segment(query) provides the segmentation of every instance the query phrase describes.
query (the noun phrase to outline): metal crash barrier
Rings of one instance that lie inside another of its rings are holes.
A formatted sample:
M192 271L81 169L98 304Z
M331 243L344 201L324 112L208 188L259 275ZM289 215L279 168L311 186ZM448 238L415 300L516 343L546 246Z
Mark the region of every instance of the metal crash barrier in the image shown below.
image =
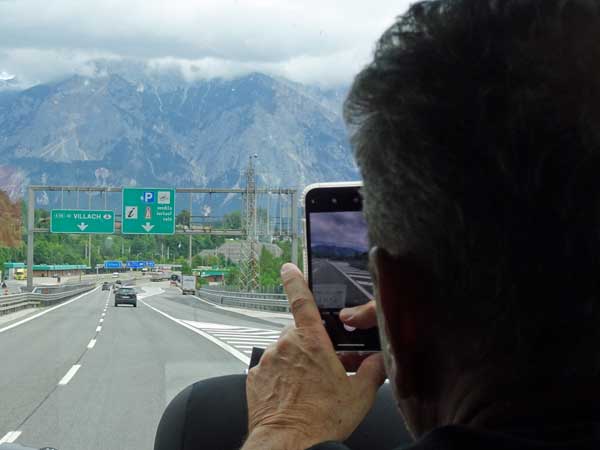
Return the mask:
M7 295L0 298L0 316L15 312L26 308L45 307L54 305L77 295L91 290L96 287L96 283L86 283L84 284L76 284L57 286L43 286L34 288L33 292L26 292L18 294Z
M198 297L213 303L225 306L229 306L253 309L281 312L290 312L289 305L285 295L281 294L256 293L246 292L237 292L221 291L210 289L202 288L197 290Z

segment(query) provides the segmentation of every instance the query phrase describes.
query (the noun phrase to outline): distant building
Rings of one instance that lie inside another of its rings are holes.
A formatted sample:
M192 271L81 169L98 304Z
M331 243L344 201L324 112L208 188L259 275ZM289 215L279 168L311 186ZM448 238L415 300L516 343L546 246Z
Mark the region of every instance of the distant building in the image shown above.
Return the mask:
M202 250L199 254L202 258L213 256L221 255L233 262L235 264L239 264L242 256L242 241L238 240L229 240L216 249L208 249ZM259 243L258 254L262 252L263 247L275 257L281 257L283 253L282 249L275 244L267 243Z
M204 270L200 271L200 277L209 284L222 284L228 271L224 269L212 269L208 270Z

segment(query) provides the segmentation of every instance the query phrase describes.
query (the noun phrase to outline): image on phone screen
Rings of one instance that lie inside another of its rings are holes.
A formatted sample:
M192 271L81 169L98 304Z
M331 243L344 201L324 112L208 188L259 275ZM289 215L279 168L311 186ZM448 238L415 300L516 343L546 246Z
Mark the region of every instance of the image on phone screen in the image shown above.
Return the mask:
M318 306L325 309L339 309L363 304L374 298L373 285L368 268L368 244L366 223L361 211L336 211L334 212L313 212L310 217L311 229L310 243L311 247L313 292Z

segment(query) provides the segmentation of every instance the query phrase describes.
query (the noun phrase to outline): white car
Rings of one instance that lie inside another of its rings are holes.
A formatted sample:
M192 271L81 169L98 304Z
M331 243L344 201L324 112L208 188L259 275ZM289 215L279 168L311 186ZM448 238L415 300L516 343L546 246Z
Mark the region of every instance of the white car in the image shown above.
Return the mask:
M119 276L119 274L115 272L115 273L112 274L113 279L114 278L118 278Z

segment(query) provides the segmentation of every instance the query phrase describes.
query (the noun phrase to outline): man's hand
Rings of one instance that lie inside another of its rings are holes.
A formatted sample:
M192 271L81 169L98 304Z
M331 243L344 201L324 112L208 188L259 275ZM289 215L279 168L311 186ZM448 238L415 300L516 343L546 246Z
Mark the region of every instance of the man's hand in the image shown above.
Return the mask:
M276 344L266 350L257 366L249 371L246 388L248 401L249 435L243 450L260 449L301 450L321 442L330 440L343 441L354 431L372 406L376 392L386 377L382 360L379 354L372 355L363 361L354 376L347 376L345 368L340 361L322 324L320 315L311 293L299 269L290 263L282 267L281 276L294 318L295 326L284 331Z

